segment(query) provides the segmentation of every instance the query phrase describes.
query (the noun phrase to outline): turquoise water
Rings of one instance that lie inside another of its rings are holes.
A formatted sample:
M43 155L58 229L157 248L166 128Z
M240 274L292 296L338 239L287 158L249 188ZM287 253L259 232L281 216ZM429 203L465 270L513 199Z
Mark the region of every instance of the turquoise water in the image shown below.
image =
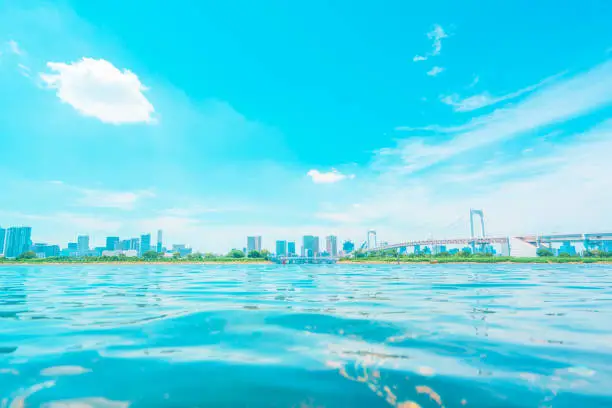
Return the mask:
M0 266L0 407L313 407L585 407L612 406L612 267L604 265L367 265L297 266L173 265L6 266Z

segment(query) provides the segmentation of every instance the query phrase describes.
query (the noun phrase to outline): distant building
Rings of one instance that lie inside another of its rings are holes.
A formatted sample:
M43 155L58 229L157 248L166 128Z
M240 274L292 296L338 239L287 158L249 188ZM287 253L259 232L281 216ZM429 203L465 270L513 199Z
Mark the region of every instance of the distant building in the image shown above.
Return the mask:
M102 252L102 256L112 257L113 256L138 257L138 252L134 250L129 250L125 251L121 250L105 250Z
M319 237L317 236L305 235L307 236L303 236L303 256L312 257L318 256L320 252Z
M558 254L567 254L571 256L575 256L576 254L576 249L569 241L565 241L560 247L558 251Z
M184 257L192 253L192 248L188 248L185 244L173 244L172 249L172 253L179 253L180 257Z
M352 253L354 250L355 249L355 245L352 241L348 240L343 242L342 251L346 254Z
M163 245L162 242L162 230L158 230L157 233L157 242L156 251L161 254Z
M256 251L261 251L262 247L262 237L260 236L251 236L247 237L247 252Z
M6 231L7 230L0 227L0 255L3 255L4 253L5 241Z
M130 250L131 245L131 241L130 239L120 240L120 244L118 249L123 250Z
M74 242L70 242L67 244L67 248L63 249L61 252L61 256L68 257L75 257L79 256L78 247L78 243Z
M287 241L281 240L277 240L276 243L276 255L279 256L286 256L287 254Z
M49 245L45 243L36 243L32 245L32 251L36 253L37 258L41 258L58 257L60 253L60 249L58 245Z
M151 250L151 234L143 234L145 235L141 235L140 248L140 253L142 254L146 252Z
M331 235L326 237L326 251L329 256L335 257L338 255L337 240L337 236L336 236Z
M6 231L4 256L7 258L15 258L24 253L30 250L32 244L31 239L31 227L9 227Z
M81 235L77 237L77 250L79 254L79 255L84 256L88 251L89 253L89 236L85 235Z
M98 257L102 256L103 251L107 250L106 249L105 247L95 247L94 250L95 256L99 256Z
M107 237L106 240L106 250L110 251L114 251L116 248L116 247L120 240L119 237Z
M130 241L130 249L128 250L133 250L139 253L140 249L140 239L138 238L131 238Z
M289 256L296 255L296 246L294 241L289 241L287 244L287 252Z

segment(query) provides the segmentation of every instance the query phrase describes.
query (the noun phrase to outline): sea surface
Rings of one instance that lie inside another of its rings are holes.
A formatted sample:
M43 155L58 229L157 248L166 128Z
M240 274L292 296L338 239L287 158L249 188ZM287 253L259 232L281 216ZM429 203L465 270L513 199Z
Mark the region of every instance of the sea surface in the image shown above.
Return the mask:
M103 407L404 407L612 407L612 265L475 265L451 265L96 265L0 266L0 407Z

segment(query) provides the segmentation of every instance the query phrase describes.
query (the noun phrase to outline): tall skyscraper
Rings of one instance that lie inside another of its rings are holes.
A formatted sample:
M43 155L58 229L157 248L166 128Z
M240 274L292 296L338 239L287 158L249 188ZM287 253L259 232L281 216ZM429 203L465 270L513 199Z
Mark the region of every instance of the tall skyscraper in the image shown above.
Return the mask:
M4 253L5 241L6 230L0 227L0 255L3 255Z
M254 251L261 251L261 247L262 237L260 236L251 236L247 237L247 252Z
M157 233L157 241L156 252L161 253L163 244L162 243L162 230L158 230Z
M146 252L151 250L151 234L143 234L142 236L141 234L140 253L142 254Z
M112 251L117 249L116 247L117 245L120 241L119 237L107 237L106 240L106 250Z
M130 250L134 250L137 251L137 254L140 250L140 242L139 238L132 238L130 241Z
M307 235L303 237L303 248L304 256L311 257L318 256L320 251L319 240L319 236L313 236Z
M296 249L295 242L293 241L289 241L287 244L287 251L288 255L296 255Z
M24 253L30 250L31 244L31 227L11 227L6 230L5 245L5 258L15 258Z
M326 251L330 256L335 257L336 257L338 253L337 246L337 236L331 235L326 237Z
M81 235L77 237L77 242L78 246L77 248L78 254L82 256L86 254L89 250L89 236L85 235Z
M287 241L281 240L277 240L276 243L276 255L279 256L286 256L287 254Z

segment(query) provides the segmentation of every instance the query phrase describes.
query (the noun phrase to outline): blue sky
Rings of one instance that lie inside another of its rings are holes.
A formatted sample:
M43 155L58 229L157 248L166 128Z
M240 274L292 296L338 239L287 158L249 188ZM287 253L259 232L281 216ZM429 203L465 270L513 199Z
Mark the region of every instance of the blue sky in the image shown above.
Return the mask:
M441 1L414 3L404 1L372 2L200 1L148 2L146 8L138 1L7 1L0 4L0 225L31 224L35 241L66 242L85 232L98 245L106 235L134 236L162 228L169 242L187 243L201 250L221 251L245 245L246 235L262 234L264 247L273 248L274 239L298 239L302 234L336 235L363 242L367 229L376 228L380 240L462 236L467 234L469 207L484 209L489 234L516 234L612 230L612 121L612 52L611 3L602 1L528 2Z

